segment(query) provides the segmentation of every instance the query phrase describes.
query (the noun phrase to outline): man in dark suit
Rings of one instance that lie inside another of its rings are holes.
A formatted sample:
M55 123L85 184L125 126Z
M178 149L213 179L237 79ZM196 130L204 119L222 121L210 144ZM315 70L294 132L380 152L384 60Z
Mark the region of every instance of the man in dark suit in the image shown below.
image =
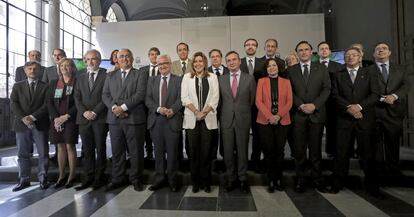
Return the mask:
M335 124L336 116L336 107L332 97L329 97L326 103L326 113L327 117L326 122L326 131L325 150L328 155L333 156L335 152L335 146L336 122ZM323 41L318 44L318 52L319 58L318 63L319 63L327 68L329 73L332 85L333 78L335 74L344 68L344 66L337 62L330 60L331 52L330 45L325 41Z
M46 101L48 85L38 79L40 64L35 61L25 63L24 68L27 78L27 79L14 84L10 97L11 101L11 107L15 115L14 125L14 129L16 132L16 141L18 149L19 180L19 184L13 188L13 191L18 191L30 186L31 164L31 160L30 158L33 153L33 143L35 144L39 155L38 164L38 178L40 182L40 188L45 190L48 186L47 178L48 166L48 153L49 149L48 144L48 137L49 121Z
M42 81L48 84L51 80L54 80L58 79L59 75L59 68L58 64L61 59L67 56L64 50L59 48L55 48L52 53L53 60L55 65L45 68L42 78Z
M81 70L82 75L78 79L76 83L74 97L77 110L78 110L77 115L76 122L79 126L79 131L82 141L83 157L84 179L81 185L75 188L77 190L82 190L91 186L96 190L106 184L106 177L104 173L106 166L106 139L108 131L108 126L106 123L107 108L102 101L102 92L106 77L106 70L102 68L98 68L101 62L101 54L96 50L90 50L85 53L84 59L87 65L87 69Z
M337 110L337 135L336 139L337 150L334 162L334 183L332 187L332 193L338 193L344 186L343 180L345 180L349 169L349 160L352 141L356 138L360 154L361 166L365 175L365 185L367 192L376 197L383 197L379 191L375 162L376 145L373 136L375 132L375 105L379 98L379 93L378 78L377 74L371 72L359 66L362 56L358 48L350 47L345 52L345 56L346 68L335 75L333 86L332 95L335 101Z
M267 76L267 72L266 75L263 68L264 62L261 58L254 57L257 51L258 43L256 39L250 38L244 42L244 46L246 55L246 57L242 58L241 61L240 69L242 72L246 72L254 76L256 83L261 78ZM263 172L264 171L260 168L264 168L260 165L260 159L262 152L262 147L259 140L257 131L256 120L258 111L256 106L253 104L251 114L252 120L252 148L251 159L253 166L254 171L257 173Z
M330 94L331 84L328 71L325 67L319 64L311 64L312 46L306 41L301 41L296 46L295 51L297 52L300 62L289 68L287 72L292 85L294 104L292 108L293 124L293 136L294 154L296 167L297 181L295 188L295 192L302 193L306 190L305 181L307 166L307 149L309 149L309 160L311 163L311 176L315 188L321 192L325 192L325 186L322 179L321 158L321 147L324 123L326 119L325 103Z
M251 108L255 100L256 85L253 76L240 70L241 61L238 53L234 51L231 51L226 54L225 60L230 71L230 73L219 77L220 94L221 102L220 116L221 132L223 139L224 159L227 170L228 180L226 188L227 191L232 191L236 186L237 181L240 181L240 190L245 193L248 193L247 178L247 157L249 138L249 134L252 119Z
M212 49L209 53L210 63L212 64L208 67L208 71L213 73L217 75L219 77L221 76L229 73L229 69L225 66L222 63L222 54L221 50L217 49ZM212 159L216 159L217 157L217 151L219 150L220 155L223 156L222 137L219 136L219 129L215 129L217 130L214 130L211 148L211 155Z
M403 120L406 114L407 102L407 94L409 89L408 82L409 82L407 73L402 67L392 63L389 60L391 53L389 45L383 42L379 42L375 47L373 55L376 63L368 68L372 72L377 74L379 78L380 98L376 106L377 139L379 139L379 148L381 159L384 163L386 175L390 175L391 180L402 175L399 168L399 154L400 140L402 133L402 126Z
M24 70L24 66L19 66L21 67L17 67L15 73L15 82L16 82L28 79ZM28 52L29 61L37 61L39 64L41 61L41 55L40 51L36 50L32 50ZM45 68L44 66L40 66L40 69L38 77L41 78L42 78Z
M266 53L261 59L262 59L263 63L268 59L271 58L275 59L276 62L278 66L279 71L279 75L284 75L285 67L285 61L280 58L276 55L278 48L278 42L276 39L272 38L265 40L265 44L264 49ZM263 77L267 76L267 75L264 69L263 72L265 74Z
M126 153L128 149L130 163L131 167L129 171L129 179L136 191L143 191L143 186L141 180L144 167L144 154L143 148L145 137L146 122L145 103L145 96L148 77L148 73L141 73L136 69L132 67L134 58L132 52L128 49L122 49L118 52L117 56L120 69L107 75L104 86L102 95L102 99L108 109L107 119L111 139L112 151L112 181L106 186L106 190L109 191L124 186L126 183L125 175L126 171Z
M158 57L158 63L160 75L155 76L150 78L147 85L146 102L145 102L149 112L148 121L148 130L149 128L153 139L155 150L155 168L156 172L155 177L155 181L153 185L149 187L149 190L154 191L159 189L165 185L165 172L167 169L168 181L172 193L178 191L178 185L176 176L178 168L178 147L179 139L182 129L183 113L181 99L181 78L171 73L171 58L167 55L162 55ZM167 162L167 168L165 168L165 159Z
M160 50L156 47L153 47L149 49L148 53L148 57L150 61L150 64L142 67L139 69L140 73L146 73L151 77L157 76L159 73L157 62L157 58L160 54ZM145 140L146 160L150 160L153 159L153 147L152 142L153 144L150 134L150 132L147 128L145 136ZM148 116L148 112L147 110L147 114Z

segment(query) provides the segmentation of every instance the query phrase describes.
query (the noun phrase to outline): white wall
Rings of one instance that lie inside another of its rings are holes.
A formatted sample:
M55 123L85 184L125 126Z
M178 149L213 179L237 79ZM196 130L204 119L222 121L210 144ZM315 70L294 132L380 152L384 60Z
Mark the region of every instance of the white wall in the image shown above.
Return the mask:
M264 55L264 43L267 38L276 38L279 43L279 53L282 58L288 53L294 50L295 45L302 40L307 40L316 47L319 42L324 40L325 33L324 28L324 19L323 14L306 14L304 15L278 15L256 16L213 17L136 21L112 23L103 23L98 25L96 30L98 43L101 48L104 58L108 58L112 50L122 48L127 48L131 49L135 57L135 67L137 67L148 64L147 52L149 48L155 46L159 48L163 54L169 54L173 60L177 59L176 46L181 41L188 43L190 47L190 56L197 51L203 51L207 56L209 50L213 48L218 48L222 50L224 56L228 50L236 50L243 58L244 54L243 42L248 38L255 38L260 42L256 56L260 57Z

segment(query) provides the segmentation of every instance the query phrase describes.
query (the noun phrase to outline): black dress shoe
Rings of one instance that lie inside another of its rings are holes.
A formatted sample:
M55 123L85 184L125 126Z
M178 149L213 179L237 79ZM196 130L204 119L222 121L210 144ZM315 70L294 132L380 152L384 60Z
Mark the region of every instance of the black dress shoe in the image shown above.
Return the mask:
M142 183L140 181L136 181L138 182L133 183L133 186L134 190L139 192L144 190Z
M151 191L156 191L164 187L164 183L162 182L158 183L155 184L150 186L149 189Z
M275 183L271 181L271 182L268 183L267 192L270 193L274 193L275 188L274 184Z
M75 190L78 191L83 190L92 186L92 181L88 181L84 183L83 183L79 186L75 187Z
M322 193L327 193L328 191L328 190L324 184L322 183L315 183L315 185L314 185L316 190Z
M377 188L375 188L369 189L371 188L367 189L368 194L375 198L380 200L384 200L386 198L384 194L380 192L381 191Z
M124 186L127 185L123 182L119 183L112 183L112 182L108 184L105 188L105 190L106 192L111 191Z
M278 191L283 191L284 189L284 188L280 179L275 182L274 183L274 188Z
M240 191L243 193L248 193L248 186L246 182L244 181L243 180L240 184Z
M304 181L300 180L299 179L295 187L295 192L300 193L304 193L305 191L305 185Z
M77 178L74 178L70 180L65 184L65 188L68 188L66 189L73 187L75 183L76 179Z
M40 182L40 188L43 190L47 189L49 186L49 184L47 180L44 180Z
M198 192L200 188L199 185L193 185L192 190L193 193L197 193Z
M230 181L230 183L229 181L225 187L225 191L227 192L230 192L234 190L237 186L237 181Z
M66 178L63 178L59 180L55 183L54 188L60 188L64 186L66 182Z
M14 192L22 190L28 187L30 187L30 182L20 182L19 184L15 186L12 190Z
M206 185L204 189L204 190L206 193L210 193L211 191L211 186L210 185Z
M97 190L106 185L106 182L102 181L96 181L92 184L92 188L93 190Z

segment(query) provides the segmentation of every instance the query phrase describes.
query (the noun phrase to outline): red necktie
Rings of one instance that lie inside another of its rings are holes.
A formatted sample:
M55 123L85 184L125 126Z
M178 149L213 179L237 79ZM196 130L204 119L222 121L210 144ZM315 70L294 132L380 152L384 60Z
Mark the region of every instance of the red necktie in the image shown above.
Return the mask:
M235 99L236 98L237 92L238 83L237 80L237 73L233 73L232 75L233 77L232 86L231 84L232 94Z

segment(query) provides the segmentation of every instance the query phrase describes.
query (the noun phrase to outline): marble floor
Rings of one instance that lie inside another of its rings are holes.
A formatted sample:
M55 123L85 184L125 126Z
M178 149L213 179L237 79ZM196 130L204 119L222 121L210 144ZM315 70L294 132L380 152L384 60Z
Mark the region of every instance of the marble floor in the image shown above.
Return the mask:
M50 188L46 190L40 190L37 183L32 183L32 186L19 192L12 192L13 184L9 183L0 183L0 216L20 216L24 217L59 216L74 216L79 217L86 216L109 217L128 216L151 217L208 217L213 216L232 217L286 217L295 216L318 217L345 216L375 217L396 216L414 216L414 188L382 188L381 190L386 196L386 200L379 200L368 195L361 189L346 189L337 194L324 194L311 189L302 194L298 194L288 187L285 191L268 194L264 186L251 186L249 194L243 194L238 190L228 193L218 186L213 186L211 194L200 192L195 194L191 192L191 186L184 186L177 192L173 193L167 188L154 192L147 190L137 192L130 186L109 192L101 190L94 191L87 189L80 191L76 191L72 188L68 189L58 189Z

